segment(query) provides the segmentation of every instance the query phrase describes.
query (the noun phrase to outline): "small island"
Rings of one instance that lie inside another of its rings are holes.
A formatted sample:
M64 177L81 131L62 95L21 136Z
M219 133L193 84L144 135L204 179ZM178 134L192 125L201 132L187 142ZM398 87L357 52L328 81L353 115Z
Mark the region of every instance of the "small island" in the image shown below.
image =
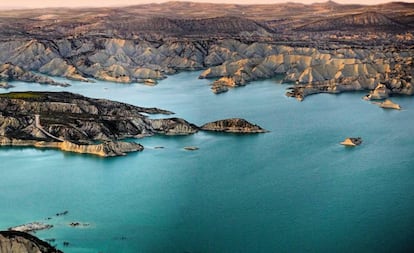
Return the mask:
M202 130L207 131L221 132L234 133L244 134L257 133L264 133L269 132L257 125L251 123L243 119L235 118L230 118L232 119L228 119L220 120L205 124L201 127Z
M341 145L348 146L352 147L360 145L362 142L362 138L360 137L349 137L350 138L346 138L344 141L340 143Z
M187 146L183 148L186 150L191 151L195 151L199 149L198 147L194 146Z

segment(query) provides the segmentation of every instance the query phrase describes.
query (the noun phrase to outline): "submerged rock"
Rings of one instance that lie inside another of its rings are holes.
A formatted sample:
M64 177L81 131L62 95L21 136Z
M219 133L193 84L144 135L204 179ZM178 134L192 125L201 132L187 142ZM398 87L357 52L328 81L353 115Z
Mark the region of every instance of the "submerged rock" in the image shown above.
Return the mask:
M200 149L199 148L195 146L187 146L183 148L186 150L191 151L193 151Z
M9 253L63 253L55 248L48 243L39 239L36 237L27 233L22 232L18 231L0 231L0 252Z
M89 227L90 225L89 223L73 222L72 222L68 224L70 227Z
M230 118L232 119L228 119L220 120L208 123L201 126L201 130L208 131L222 132L235 133L262 133L269 132L257 125L251 123L244 119L236 118Z
M66 210L65 211L58 213L56 213L56 216L64 216L68 214L70 212Z

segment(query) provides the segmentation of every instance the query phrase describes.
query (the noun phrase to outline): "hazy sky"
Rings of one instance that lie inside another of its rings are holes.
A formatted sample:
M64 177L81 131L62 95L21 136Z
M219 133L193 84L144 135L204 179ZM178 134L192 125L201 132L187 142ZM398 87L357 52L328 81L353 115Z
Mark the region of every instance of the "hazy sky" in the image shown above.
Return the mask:
M74 7L97 6L101 7L106 6L120 6L141 4L154 2L158 3L166 1L164 0L9 0L0 0L0 9L17 7L22 8L22 7L29 8L59 7ZM324 2L327 0L192 0L196 2L229 3L247 4L264 3L268 4L275 3L280 3L289 1L294 2L300 2L309 4L315 2ZM375 4L389 2L393 0L336 0L336 2L341 3ZM414 2L414 0L405 0L405 2Z

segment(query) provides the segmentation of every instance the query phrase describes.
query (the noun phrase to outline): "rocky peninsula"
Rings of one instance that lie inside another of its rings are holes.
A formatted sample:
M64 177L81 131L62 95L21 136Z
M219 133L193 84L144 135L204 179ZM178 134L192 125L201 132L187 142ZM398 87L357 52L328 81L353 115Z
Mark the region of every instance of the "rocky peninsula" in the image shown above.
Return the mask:
M50 245L50 244L39 239L34 236L24 232L14 231L0 231L0 252L20 253L63 253L59 250Z
M242 119L223 120L205 125L201 128L180 118L174 118L151 119L146 114L160 114L169 115L173 112L156 108L145 108L108 100L88 98L80 95L66 92L15 92L11 93L0 94L0 146L29 146L41 148L55 148L64 151L97 155L103 157L124 155L129 152L141 151L145 148L138 143L119 140L130 138L140 138L155 135L186 135L193 134L201 130L208 130L214 125L215 132L219 130L227 132L232 131L254 133L259 133L261 128Z

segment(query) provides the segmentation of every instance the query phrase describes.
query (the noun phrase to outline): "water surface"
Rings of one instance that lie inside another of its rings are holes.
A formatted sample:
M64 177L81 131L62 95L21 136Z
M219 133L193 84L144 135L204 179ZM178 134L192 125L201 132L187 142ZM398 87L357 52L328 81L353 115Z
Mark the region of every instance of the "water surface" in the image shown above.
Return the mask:
M56 238L57 247L69 253L84 252L288 252L413 252L414 224L414 100L409 97L392 98L405 109L398 111L383 110L361 99L364 93L348 93L337 95L320 94L308 97L301 103L284 96L286 87L275 80L260 81L219 95L211 94L207 81L197 79L199 72L185 72L170 77L153 87L137 84L126 85L103 82L89 83L70 82L73 86L65 88L15 82L16 87L9 90L64 90L99 98L107 98L142 106L163 108L175 112L177 116L199 125L214 120L230 117L241 117L258 124L271 132L264 134L247 136L204 133L181 137L159 136L137 140L145 146L145 151L122 157L106 159L57 151L28 148L0 148L0 229L33 221L44 221L55 225L53 229L36 233L41 238ZM362 136L364 143L357 148L345 148L337 143L349 136ZM86 228L72 228L67 225L74 220L92 224ZM199 151L184 151L183 146L199 146ZM68 216L58 217L53 215L64 210L69 210ZM69 247L63 247L63 241L71 242ZM155 149L158 145L166 148Z

